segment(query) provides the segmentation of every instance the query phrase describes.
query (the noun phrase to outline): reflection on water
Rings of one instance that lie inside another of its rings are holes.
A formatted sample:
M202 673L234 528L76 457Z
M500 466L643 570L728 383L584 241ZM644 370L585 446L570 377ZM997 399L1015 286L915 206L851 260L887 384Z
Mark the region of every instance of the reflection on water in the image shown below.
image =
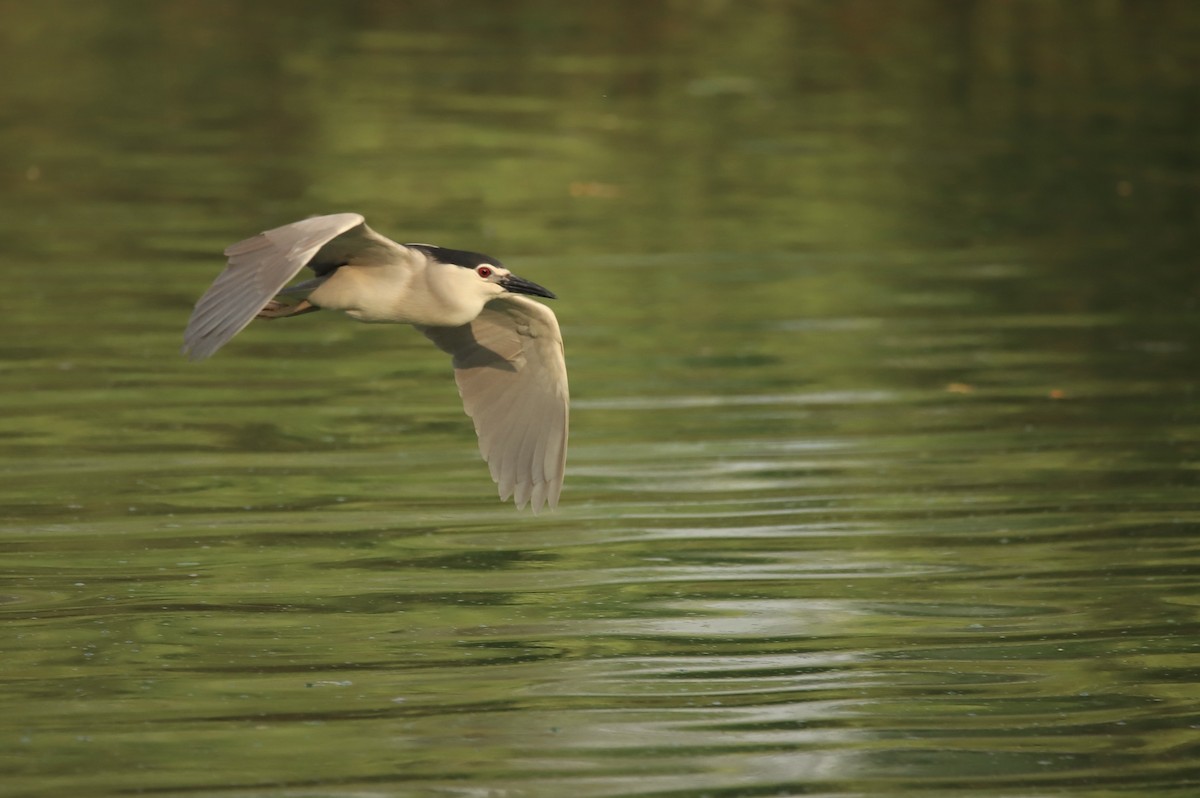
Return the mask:
M881 9L858 3L719 4L338 4L300 14L271 2L244 9L188 2L119 7L5 6L1 216L11 266L1 348L0 470L2 761L11 795L584 795L1192 794L1196 778L1197 415L1194 38L1200 15L1191 5L945 2ZM176 353L190 304L217 271L221 247L264 226L352 207L389 235L489 250L557 291L576 398L571 459L560 511L533 517L496 502L443 358L414 331L314 316L250 328L209 364L187 365Z

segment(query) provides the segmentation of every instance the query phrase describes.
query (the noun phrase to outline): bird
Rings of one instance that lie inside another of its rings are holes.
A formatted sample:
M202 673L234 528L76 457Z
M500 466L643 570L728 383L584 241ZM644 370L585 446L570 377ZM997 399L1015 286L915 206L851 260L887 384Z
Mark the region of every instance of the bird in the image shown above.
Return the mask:
M362 322L410 324L450 356L463 407L474 423L480 449L503 502L512 497L519 510L528 504L533 512L557 506L564 478L569 422L569 390L562 335L554 311L529 297L557 298L550 290L512 273L500 261L479 253L418 243L400 244L373 231L359 213L339 213L308 218L265 231L226 248L227 265L196 303L185 330L182 351L192 361L207 359L255 319L282 319L323 309L337 311ZM306 265L316 276L287 287Z

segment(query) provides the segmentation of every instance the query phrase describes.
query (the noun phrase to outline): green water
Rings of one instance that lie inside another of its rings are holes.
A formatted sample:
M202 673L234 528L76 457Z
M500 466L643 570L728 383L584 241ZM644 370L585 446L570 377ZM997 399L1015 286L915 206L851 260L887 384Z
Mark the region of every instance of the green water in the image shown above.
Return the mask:
M0 2L0 232L5 262L0 341L0 789L5 796L672 796L1192 796L1200 793L1200 315L1200 7L1190 2L474 2L55 2ZM488 252L557 294L573 389L572 444L560 510L534 516L497 501L444 356L410 328L360 325L325 313L251 326L209 362L190 365L177 352L191 305L221 268L223 247L269 226L354 209L385 235Z

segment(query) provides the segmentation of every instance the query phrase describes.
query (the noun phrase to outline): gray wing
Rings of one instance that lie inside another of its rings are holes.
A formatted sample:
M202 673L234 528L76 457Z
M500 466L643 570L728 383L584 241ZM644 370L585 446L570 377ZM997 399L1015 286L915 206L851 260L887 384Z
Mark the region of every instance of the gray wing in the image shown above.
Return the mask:
M266 303L308 264L320 275L345 262L347 252L388 241L366 227L363 216L356 213L342 213L311 218L273 229L232 245L224 251L229 263L196 304L184 334L183 352L192 360L201 360L211 355L249 324Z
M452 355L456 379L466 412L473 419L483 457L504 501L512 495L519 509L529 502L535 514L543 505L557 506L564 476L569 422L569 394L561 333L554 313L544 304L516 295L507 295L489 302L473 322L459 327L419 327L438 347Z

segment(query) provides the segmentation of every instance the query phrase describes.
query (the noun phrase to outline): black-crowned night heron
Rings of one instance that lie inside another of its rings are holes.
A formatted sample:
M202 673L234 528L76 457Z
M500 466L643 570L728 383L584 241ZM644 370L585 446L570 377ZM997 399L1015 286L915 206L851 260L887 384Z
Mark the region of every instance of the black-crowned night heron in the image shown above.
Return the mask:
M184 335L183 352L192 360L206 359L256 318L278 319L322 309L339 310L360 321L411 324L451 356L459 391L502 501L512 496L519 507L557 506L563 480L567 447L569 394L561 334L555 315L547 306L521 295L555 298L549 290L513 274L496 259L476 253L421 244L398 244L368 228L360 214L344 213L311 218L269 230L227 248L228 265L196 304ZM312 279L284 288L306 265L316 273Z

